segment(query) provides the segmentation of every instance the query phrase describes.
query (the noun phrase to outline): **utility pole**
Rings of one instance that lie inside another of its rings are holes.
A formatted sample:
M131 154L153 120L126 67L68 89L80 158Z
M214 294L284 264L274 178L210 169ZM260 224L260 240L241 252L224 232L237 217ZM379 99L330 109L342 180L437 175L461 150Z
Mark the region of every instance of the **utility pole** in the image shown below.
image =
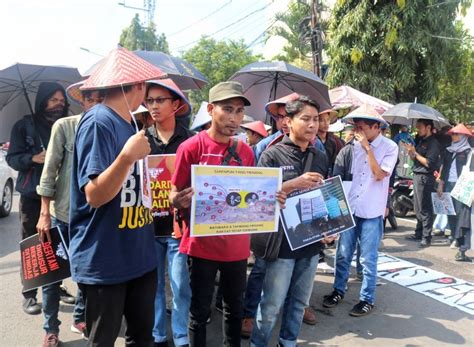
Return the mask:
M150 26L151 22L152 24L154 19L155 5L155 0L144 0L144 7L140 7L130 6L126 4L124 0L123 2L119 2L118 5L122 6L129 9L139 10L147 13L147 26Z
M318 6L318 0L311 0L311 41L312 59L313 71L316 75L321 76L321 70L322 50L320 36L320 31L318 28L318 13L319 15Z

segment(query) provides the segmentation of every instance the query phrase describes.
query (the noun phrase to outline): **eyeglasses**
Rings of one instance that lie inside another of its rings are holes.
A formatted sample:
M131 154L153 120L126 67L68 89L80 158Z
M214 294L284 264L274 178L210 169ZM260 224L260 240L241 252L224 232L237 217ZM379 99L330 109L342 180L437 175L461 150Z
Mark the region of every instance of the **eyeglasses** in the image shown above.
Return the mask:
M145 102L149 105L153 105L155 102L160 105L164 103L167 100L173 100L173 98L171 97L163 97L153 98L149 97L151 98L146 98Z
M283 119L287 116L286 115L278 114L273 116L276 121L278 121Z

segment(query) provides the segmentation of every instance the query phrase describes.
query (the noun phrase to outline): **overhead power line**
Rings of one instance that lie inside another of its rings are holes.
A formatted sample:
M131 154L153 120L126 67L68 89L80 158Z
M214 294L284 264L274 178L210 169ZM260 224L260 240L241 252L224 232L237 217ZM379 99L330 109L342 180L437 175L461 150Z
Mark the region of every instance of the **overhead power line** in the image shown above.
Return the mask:
M183 28L179 29L179 30L168 35L168 37L170 37L178 34L198 24L212 16L220 11L230 4L232 1L233 0L229 0L229 1L225 3L220 7L215 10L204 17Z
M275 1L273 0L269 2L269 3L262 7L255 10L227 25L210 34L205 35L208 36L212 36L221 32L233 26L251 16L266 9L268 7ZM178 50L186 47L192 44L199 42L200 38L196 40L192 41L173 49Z
M249 44L248 44L246 48L248 49L249 48L256 44L257 44L263 41L264 40L264 36L267 31L275 25L275 23L279 20L275 20L261 33ZM259 40L260 39L262 40Z

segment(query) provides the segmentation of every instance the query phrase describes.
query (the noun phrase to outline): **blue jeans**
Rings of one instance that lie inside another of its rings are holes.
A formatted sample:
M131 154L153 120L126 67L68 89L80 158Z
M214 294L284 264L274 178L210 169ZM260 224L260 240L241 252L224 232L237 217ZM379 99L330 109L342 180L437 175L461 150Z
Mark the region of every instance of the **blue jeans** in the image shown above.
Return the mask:
M42 305L45 321L43 327L46 333L59 333L59 327L62 322L58 319L60 296L59 288L62 282L58 282L47 286L42 287L42 292L43 298ZM78 288L76 302L73 315L74 319L74 323L85 322L84 310L84 301L82 297L82 293ZM64 240L68 245L68 232L69 228L68 224L53 217L51 221L53 227L57 225L60 229Z
M53 333L58 334L61 322L58 318L60 297L60 291L59 289L62 282L58 282L42 287L42 308L44 316L45 321L44 322L43 329L48 333ZM60 227L61 232L63 237L67 237L68 231L68 225L65 223L53 217L52 216L51 223L52 227L56 226Z
M173 340L175 345L184 345L189 343L188 334L188 329L189 309L191 298L191 291L189 281L189 273L187 263L187 255L178 252L179 240L169 237L158 237L154 240L157 253L157 270L158 274L157 281L157 290L155 298L155 316L153 332L154 342L163 342L167 340L166 294L165 291L165 260L168 259L168 272L171 288L173 295L172 306L171 324L173 335Z
M381 216L376 218L368 219L361 218L354 216L356 226L353 228L342 233L338 242L336 254L336 258L335 281L333 286L339 293L344 294L346 289L346 285L349 277L352 258L358 241L360 245L360 263L362 267L363 279L360 292L360 300L365 301L371 304L375 303L375 292L377 276L377 271L378 249L383 232L383 217Z
M292 347L296 346L297 337L300 331L304 313L304 309L308 306L313 286L319 255L316 255L310 258L292 259L284 259L278 258L276 261L266 262L266 273L263 286L263 295L257 312L256 321L251 338L250 346L261 347L266 347L270 340L272 332L278 318L280 312L283 306L283 313L279 336L279 342L286 347Z
M255 262L250 273L247 281L247 285L245 293L244 306L244 318L255 318L262 294L262 289L266 271L266 262L261 258L255 256Z

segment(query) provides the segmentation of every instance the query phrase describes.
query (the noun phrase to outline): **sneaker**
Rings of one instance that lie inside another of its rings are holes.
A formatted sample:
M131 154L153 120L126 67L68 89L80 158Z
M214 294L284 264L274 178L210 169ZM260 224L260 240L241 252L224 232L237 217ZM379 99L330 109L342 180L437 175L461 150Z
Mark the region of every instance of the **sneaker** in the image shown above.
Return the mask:
M73 323L71 326L70 330L75 333L80 334L85 334L86 328L86 323L84 322L81 322L77 323Z
M41 307L37 302L36 298L27 298L29 299L24 299L23 304L23 311L28 314L32 315L36 315L41 313L42 311Z
M253 323L254 319L252 318L244 318L242 322L241 330L241 334L240 332L241 337L246 339L250 338L251 335L253 330Z
M61 285L60 288L60 299L63 303L73 305L76 303L76 298L68 292L66 287Z
M343 301L344 295L339 293L337 290L333 290L333 292L329 295L324 296L323 303L323 307L330 308L332 308L336 306L341 302Z
M425 238L423 238L420 243L418 247L421 248L426 248L431 246L431 240L429 240Z
M453 249L455 249L459 247L459 242L456 240L455 240L450 244L450 248Z
M57 334L52 333L48 333L45 337L43 343L43 347L55 347L59 346L59 339Z
M470 262L471 262L471 260L467 255L466 257L465 252L460 251L459 250L455 256L455 261Z
M361 301L353 307L349 314L350 315L356 317L357 317L368 315L373 309L374 307L375 306L365 301Z
M306 307L304 310L303 323L304 323L308 325L316 325L317 322L315 314L311 308L310 307Z
M325 262L322 262L318 264L317 269L320 272L327 274L334 274L334 268L329 265Z

